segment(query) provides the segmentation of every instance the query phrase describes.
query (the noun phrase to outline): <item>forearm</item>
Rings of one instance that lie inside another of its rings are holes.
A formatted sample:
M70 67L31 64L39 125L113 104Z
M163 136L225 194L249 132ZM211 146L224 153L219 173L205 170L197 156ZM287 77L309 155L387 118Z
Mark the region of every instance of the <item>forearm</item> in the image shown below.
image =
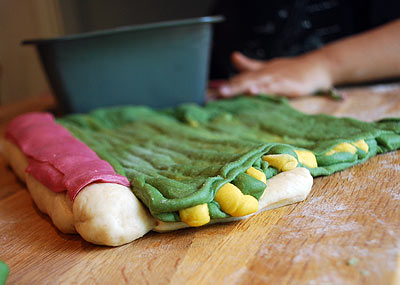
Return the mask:
M232 58L233 62L241 72L219 88L219 94L226 97L244 93L256 94L263 93L271 93L291 97L310 95L319 90L327 90L335 85L349 83L356 83L387 78L400 77L400 19L391 23L361 34L331 43L319 49L300 56L289 58L276 58L265 62L248 58L239 53L234 53Z
M318 50L310 53L305 56L313 60L317 59L329 75L332 85L361 82L386 78L400 77L400 19L373 30L329 44Z

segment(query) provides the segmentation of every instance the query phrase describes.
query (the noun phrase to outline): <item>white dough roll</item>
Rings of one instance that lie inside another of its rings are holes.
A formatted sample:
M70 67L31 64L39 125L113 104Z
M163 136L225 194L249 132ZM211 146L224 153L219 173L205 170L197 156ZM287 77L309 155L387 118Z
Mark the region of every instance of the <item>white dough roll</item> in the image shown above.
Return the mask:
M26 172L25 171L28 164L27 158L21 150L14 144L7 140L2 140L2 151L4 156L19 178L25 182L33 200L40 211L49 215L55 226L63 233L74 233L78 232L84 239L90 242L101 245L116 246L128 243L142 236L151 230L155 225L155 220L150 216L145 208L132 192L130 188L114 183L93 183L82 189L73 202L69 198L66 191L58 193L52 191Z

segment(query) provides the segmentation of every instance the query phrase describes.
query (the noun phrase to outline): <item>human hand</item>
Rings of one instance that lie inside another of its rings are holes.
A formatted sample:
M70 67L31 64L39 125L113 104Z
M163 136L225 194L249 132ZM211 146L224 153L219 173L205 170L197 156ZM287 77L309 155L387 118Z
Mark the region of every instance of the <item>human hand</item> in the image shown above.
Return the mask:
M218 88L218 93L223 97L230 97L242 93L256 94L263 93L274 94L289 97L294 97L310 95L319 90L327 90L332 87L332 79L330 78L329 71L325 63L323 58L316 53L290 58L277 58L267 61L254 60L249 58L238 52L232 53L232 61L235 67L241 72Z

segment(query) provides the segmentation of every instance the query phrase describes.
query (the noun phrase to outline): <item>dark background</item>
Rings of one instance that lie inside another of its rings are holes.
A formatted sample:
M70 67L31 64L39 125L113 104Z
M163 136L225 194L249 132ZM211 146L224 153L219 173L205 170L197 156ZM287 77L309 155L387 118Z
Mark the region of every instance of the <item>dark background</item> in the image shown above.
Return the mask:
M140 1L118 0L113 1L99 0L73 0L60 2L63 13L65 33L69 34L128 25L211 15L224 15L226 19L224 23L215 25L210 75L212 79L226 78L233 75L235 71L230 63L230 54L235 50L241 51L248 56L259 59L267 59L279 56L294 56L318 48L329 42L367 30L383 24L400 17L400 0L379 1L375 0L296 0L292 1L284 0L267 1L221 0L192 1L176 0L154 0Z

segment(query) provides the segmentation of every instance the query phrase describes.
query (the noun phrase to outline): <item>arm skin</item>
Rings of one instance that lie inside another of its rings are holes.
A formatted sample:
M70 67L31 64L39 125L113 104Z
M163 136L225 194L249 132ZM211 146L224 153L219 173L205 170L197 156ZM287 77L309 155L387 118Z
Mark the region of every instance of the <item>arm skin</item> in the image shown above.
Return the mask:
M387 78L400 77L400 18L390 23L358 35L333 42L317 50L298 56L290 58L277 58L267 61L254 60L246 57L238 52L232 53L232 61L240 72L217 90L222 97L229 97L243 92L252 94L263 93L273 93L284 96L293 97L309 95L319 90L327 90L338 84L356 83Z

